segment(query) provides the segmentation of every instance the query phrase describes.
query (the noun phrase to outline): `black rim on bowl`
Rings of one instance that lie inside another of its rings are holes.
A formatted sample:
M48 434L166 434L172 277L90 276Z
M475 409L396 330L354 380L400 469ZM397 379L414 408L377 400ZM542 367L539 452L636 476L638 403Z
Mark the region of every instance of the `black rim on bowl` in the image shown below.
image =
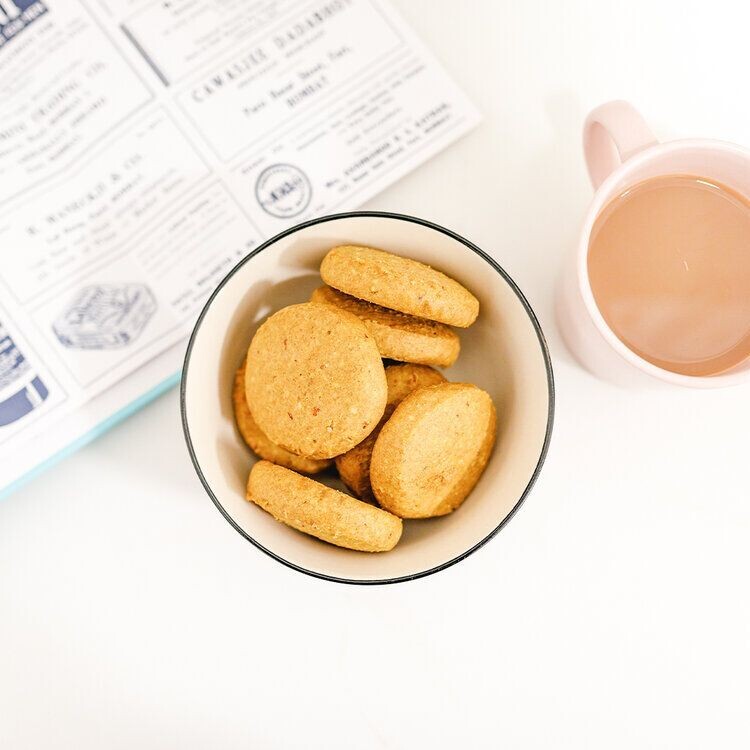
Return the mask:
M543 332L536 316L528 301L513 280L493 258L468 240L446 228L426 220L396 213L373 211L354 211L328 215L298 224L276 235L263 243L245 257L222 279L205 304L197 320L189 340L184 361L180 389L180 406L184 436L192 463L203 486L216 507L233 528L258 549L289 568L313 577L339 583L362 585L382 585L415 580L441 571L461 561L483 546L496 535L514 516L528 495L540 472L548 451L553 427L555 403L555 392L553 372L549 351ZM459 242L479 256L503 278L519 299L534 327L544 359L547 376L549 405L545 436L539 458L530 479L513 508L488 535L459 555L434 567L408 575L382 579L349 579L332 576L302 567L280 556L262 545L237 524L215 495L204 475L194 449L186 414L186 379L194 343L204 318L214 299L235 273L254 257L268 248L280 239L312 226L343 218L383 218L414 223L439 232Z

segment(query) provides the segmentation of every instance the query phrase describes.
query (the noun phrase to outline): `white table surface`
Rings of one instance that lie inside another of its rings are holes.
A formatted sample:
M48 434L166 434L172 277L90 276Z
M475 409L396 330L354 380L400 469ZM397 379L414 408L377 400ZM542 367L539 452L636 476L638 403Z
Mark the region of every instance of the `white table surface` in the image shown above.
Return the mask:
M472 239L495 256L523 288L542 321L554 359L558 398L552 447L540 480L518 515L491 543L457 566L418 582L384 587L353 587L312 580L264 556L230 528L205 495L186 456L174 391L0 505L0 747L10 750L41 749L368 748L747 748L750 744L750 571L749 387L719 392L649 389L628 392L595 380L571 361L556 332L551 297L563 254L574 242L590 194L580 152L579 127L587 110L610 98L628 98L640 108L661 138L700 135L750 144L750 107L747 96L747 4L719 1L549 2L398 0L406 17L481 107L486 119L479 129L367 205L430 218Z

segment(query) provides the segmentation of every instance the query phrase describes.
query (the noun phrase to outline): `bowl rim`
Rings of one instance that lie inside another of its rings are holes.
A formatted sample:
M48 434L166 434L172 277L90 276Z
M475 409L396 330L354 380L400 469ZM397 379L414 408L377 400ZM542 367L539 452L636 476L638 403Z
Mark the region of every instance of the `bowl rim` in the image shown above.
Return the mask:
M553 428L555 407L555 388L553 370L548 346L540 324L530 304L515 282L501 266L483 250L462 236L434 222L409 215L391 212L361 210L324 215L296 224L266 240L240 260L222 279L211 294L199 314L188 341L181 374L180 391L180 407L183 432L191 462L204 488L218 510L232 527L254 546L278 562L296 571L318 579L350 585L384 585L415 580L431 575L446 569L465 559L487 543L514 517L535 484L548 453ZM303 567L282 557L264 546L244 530L223 507L204 475L194 449L187 418L186 401L186 385L193 347L203 321L214 300L233 276L250 260L283 238L312 226L347 218L383 218L414 223L439 232L461 243L480 257L503 278L513 291L523 306L535 330L543 356L547 376L548 394L548 410L545 436L537 463L525 488L512 508L493 530L473 546L449 560L425 570L401 576L379 579L353 579L338 577Z

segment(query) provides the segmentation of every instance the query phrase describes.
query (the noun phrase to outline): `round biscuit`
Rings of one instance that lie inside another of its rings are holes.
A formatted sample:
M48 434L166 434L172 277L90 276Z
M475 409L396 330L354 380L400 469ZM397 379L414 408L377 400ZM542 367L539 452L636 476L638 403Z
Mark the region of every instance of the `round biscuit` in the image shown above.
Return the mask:
M419 388L445 382L444 375L428 366L411 364L386 366L385 371L388 387L388 400L385 412L377 427L359 444L343 455L336 457L335 462L340 478L349 489L360 498L368 500L374 499L370 483L370 465L373 448L381 428L389 418L398 404L410 393Z
M247 485L247 499L263 508L281 522L309 535L338 546L366 552L390 551L400 539L402 531L402 520L388 512L354 498L307 477L266 461L258 461L251 470Z
M381 250L359 246L347 245L332 248L323 259L320 272L325 283L345 293L366 301L407 314L460 327L468 327L476 320L479 310L479 302L471 293L455 280L425 264Z
M451 366L456 360L460 351L460 339L452 329L441 323L409 315L356 298L326 285L315 290L310 298L311 302L330 304L353 313L363 322L373 337L382 357L399 361L445 367Z
M488 461L495 441L496 429L496 412L489 394L474 385L462 383L446 383L417 390L403 400L383 427L374 445L370 468L370 481L376 498L382 507L403 518L426 518L450 513L463 502L478 480Z
M404 398L417 389L446 382L445 377L438 371L428 366L409 364L391 365L386 367L387 395L387 406L396 407Z
M253 418L247 403L245 392L245 363L236 372L234 380L232 396L235 419L239 431L243 439L250 449L260 458L296 471L307 474L316 474L326 469L332 464L332 460L319 460L296 455L275 444L262 432Z
M317 459L328 459L345 452L360 442L374 429L385 409L387 388L382 360L373 339L362 322L352 314L329 305L303 303L283 308L263 323L254 336L248 351L245 378L246 399L256 423L272 442L294 453Z

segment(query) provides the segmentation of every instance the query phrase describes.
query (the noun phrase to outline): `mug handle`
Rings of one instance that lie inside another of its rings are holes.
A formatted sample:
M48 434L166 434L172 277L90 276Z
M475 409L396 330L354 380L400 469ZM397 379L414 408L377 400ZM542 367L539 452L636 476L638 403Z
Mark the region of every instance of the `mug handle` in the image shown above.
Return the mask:
M591 111L585 121L583 133L583 147L589 175L592 184L595 190L616 169L631 156L657 143L656 139L639 112L628 102L621 100L614 100L603 104Z

